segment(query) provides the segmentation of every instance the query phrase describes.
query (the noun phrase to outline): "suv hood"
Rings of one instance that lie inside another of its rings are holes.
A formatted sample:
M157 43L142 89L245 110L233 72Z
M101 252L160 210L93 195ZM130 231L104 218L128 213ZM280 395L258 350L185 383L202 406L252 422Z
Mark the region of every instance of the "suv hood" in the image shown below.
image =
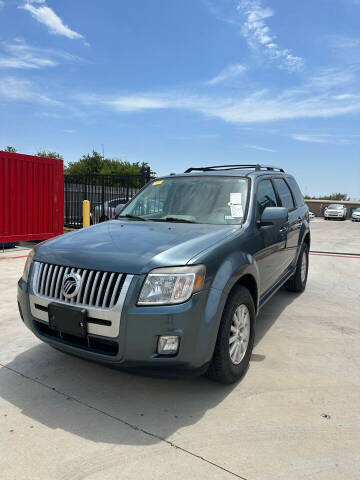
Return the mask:
M115 271L123 273L144 274L157 267L186 265L196 254L222 241L228 236L239 230L239 226L232 226L201 224L169 223L113 220L57 237L37 246L34 260L68 266L108 271Z

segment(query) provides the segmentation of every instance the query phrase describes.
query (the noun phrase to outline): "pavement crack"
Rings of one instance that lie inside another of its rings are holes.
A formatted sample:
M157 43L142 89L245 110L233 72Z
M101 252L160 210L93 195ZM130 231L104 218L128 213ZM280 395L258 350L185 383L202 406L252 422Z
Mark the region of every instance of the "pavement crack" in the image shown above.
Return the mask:
M121 418L111 414L81 400L73 396L63 392L58 389L18 371L4 364L0 363L0 366L20 376L64 397L73 401L82 406L90 409L122 424L134 430L168 445L170 447L187 454L203 462L227 473L232 476L241 480L248 480L248 479L208 459L174 443L171 441L155 433L148 431L133 424Z

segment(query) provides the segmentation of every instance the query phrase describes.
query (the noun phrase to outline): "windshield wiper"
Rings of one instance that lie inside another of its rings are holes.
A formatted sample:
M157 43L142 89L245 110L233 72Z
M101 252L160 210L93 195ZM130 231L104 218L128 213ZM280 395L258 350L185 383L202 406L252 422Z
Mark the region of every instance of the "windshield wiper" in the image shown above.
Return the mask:
M151 219L152 218L148 219L152 221L165 222L172 222L191 223L198 223L192 220L181 218L168 216L164 218L160 218L156 219L157 218Z
M117 217L118 219L121 218L126 218L138 220L147 221L147 219L143 218L144 217L128 214L124 215L120 215Z

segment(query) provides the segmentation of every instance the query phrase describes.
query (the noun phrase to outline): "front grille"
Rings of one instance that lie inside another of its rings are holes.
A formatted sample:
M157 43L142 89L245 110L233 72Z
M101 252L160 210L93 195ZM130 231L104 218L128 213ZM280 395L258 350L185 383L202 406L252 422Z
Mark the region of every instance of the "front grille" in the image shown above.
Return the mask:
M73 304L104 309L111 309L117 304L126 276L125 274L84 269L80 268L68 267L45 263L39 263L36 274L34 278L34 289L35 293L43 297ZM65 298L62 291L62 285L64 276L70 273L77 273L81 278L81 283L79 291L76 296L70 299Z
M101 354L106 355L116 356L118 352L118 344L113 341L89 336L86 338L81 338L66 334L57 330L53 330L47 325L37 321L35 321L35 326L38 332L43 335L51 338L55 340L60 341L69 345L78 347Z

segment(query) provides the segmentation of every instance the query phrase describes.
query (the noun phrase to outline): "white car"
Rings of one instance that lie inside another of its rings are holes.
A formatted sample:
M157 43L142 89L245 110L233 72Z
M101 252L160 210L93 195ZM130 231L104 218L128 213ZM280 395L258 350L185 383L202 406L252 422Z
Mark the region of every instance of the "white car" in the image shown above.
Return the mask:
M355 222L360 222L360 208L355 209L352 213L352 221Z
M313 212L309 212L309 216L310 220L311 220L315 218L315 214Z
M346 220L347 213L347 209L345 205L339 204L332 204L325 208L324 216L325 220L332 219L330 218L335 218L343 220Z
M92 224L100 223L107 220L112 219L118 214L127 202L127 198L118 198L105 202L104 204L96 205L93 209L90 215Z

